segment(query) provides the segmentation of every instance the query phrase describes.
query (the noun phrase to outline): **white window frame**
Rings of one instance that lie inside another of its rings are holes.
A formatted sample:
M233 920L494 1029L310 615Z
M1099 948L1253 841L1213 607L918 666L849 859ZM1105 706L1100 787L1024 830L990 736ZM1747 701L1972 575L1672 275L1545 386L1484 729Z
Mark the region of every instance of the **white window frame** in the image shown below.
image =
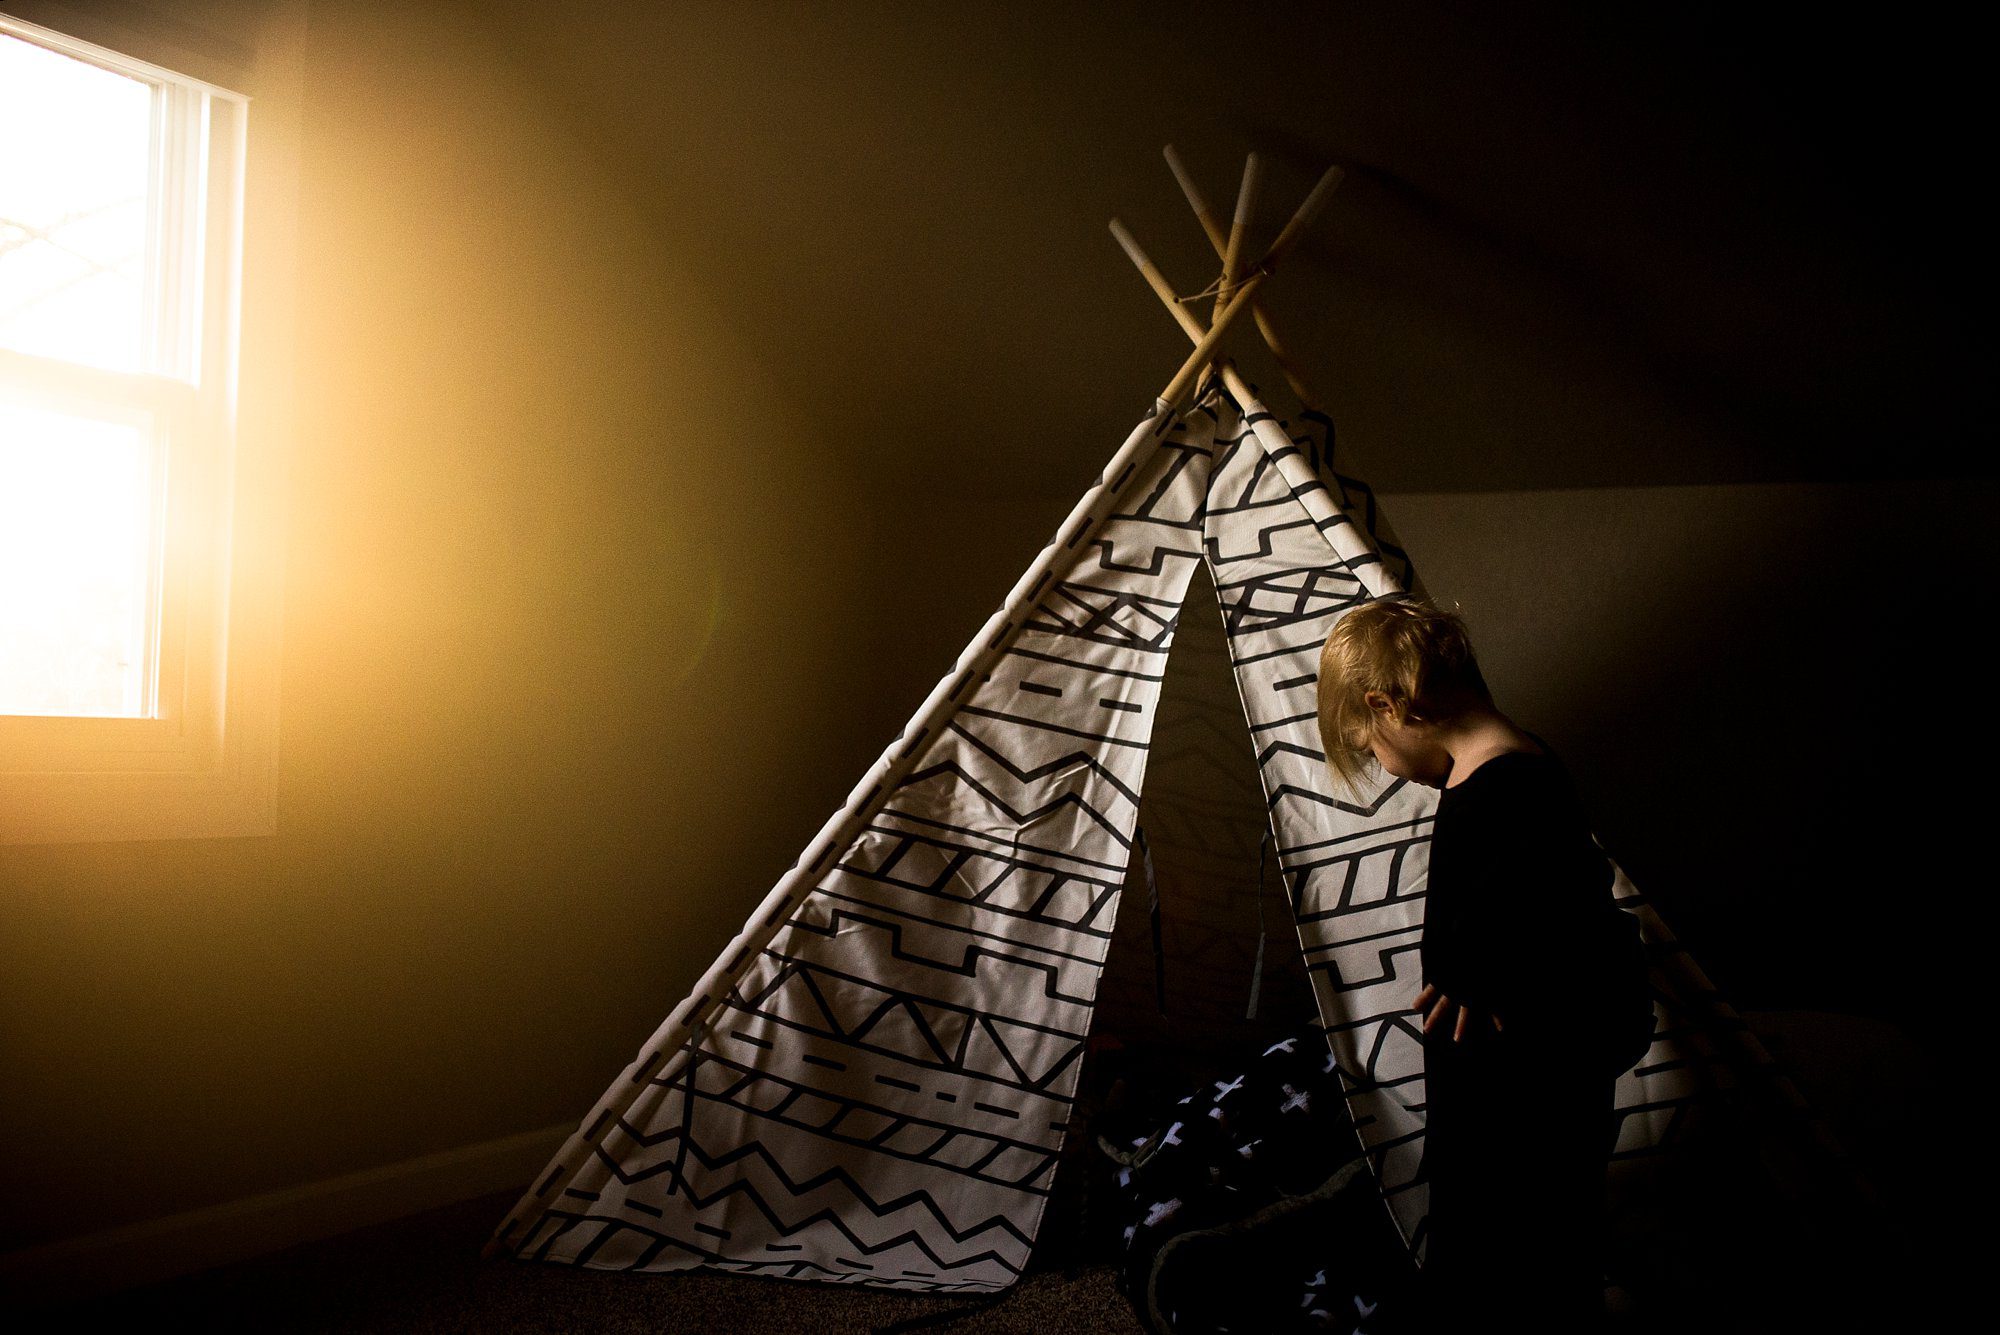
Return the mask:
M0 394L40 407L151 423L165 465L155 661L149 674L150 716L119 718L0 715L0 844L247 836L275 834L277 613L273 487L247 484L239 414L248 97L241 94L1 13L0 33L154 85L158 224L161 298L150 316L163 360L144 374L114 371L0 349ZM200 280L181 258L200 253Z

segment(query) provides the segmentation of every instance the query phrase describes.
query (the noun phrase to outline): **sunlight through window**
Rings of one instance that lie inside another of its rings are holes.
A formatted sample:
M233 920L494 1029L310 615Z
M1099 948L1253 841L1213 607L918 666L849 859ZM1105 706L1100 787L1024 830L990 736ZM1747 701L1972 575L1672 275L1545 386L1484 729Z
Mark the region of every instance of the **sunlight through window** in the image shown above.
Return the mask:
M168 77L151 78L107 52L103 61L11 34L0 36L0 241L0 716L157 717L162 592L172 551L165 526L166 445L178 426L190 438L204 408L200 369L207 95Z
M19 714L134 716L150 713L146 667L150 659L155 494L152 452L144 431L134 425L26 409L0 402L0 711Z
M0 36L0 126L10 127L0 138L0 347L118 369L141 370L148 360L146 259L152 162L154 89L144 83L11 37Z

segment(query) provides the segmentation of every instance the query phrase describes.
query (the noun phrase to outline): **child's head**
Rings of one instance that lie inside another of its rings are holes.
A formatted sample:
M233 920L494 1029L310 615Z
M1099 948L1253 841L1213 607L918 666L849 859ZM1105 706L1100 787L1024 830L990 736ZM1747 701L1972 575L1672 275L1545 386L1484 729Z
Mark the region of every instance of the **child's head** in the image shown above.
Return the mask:
M1404 728L1447 724L1471 708L1492 706L1491 696L1481 675L1462 619L1423 600L1401 595L1368 602L1345 613L1330 632L1320 658L1318 713L1323 745L1331 770L1352 790L1375 754L1373 747L1388 733L1400 735Z

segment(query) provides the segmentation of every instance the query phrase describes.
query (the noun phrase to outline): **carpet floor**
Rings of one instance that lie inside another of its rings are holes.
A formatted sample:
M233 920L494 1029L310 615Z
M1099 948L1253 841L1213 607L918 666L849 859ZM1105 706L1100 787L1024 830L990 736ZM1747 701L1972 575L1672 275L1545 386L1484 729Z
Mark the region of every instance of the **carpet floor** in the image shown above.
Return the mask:
M878 1326L968 1305L965 1297L936 1297L715 1273L631 1274L478 1258L479 1247L519 1194L510 1191L44 1315L43 1330L140 1329L151 1331L341 1333L596 1332L610 1335L866 1335ZM1061 1269L1030 1273L1004 1302L949 1326L952 1335L1144 1335L1107 1267L1088 1267L1069 1277Z

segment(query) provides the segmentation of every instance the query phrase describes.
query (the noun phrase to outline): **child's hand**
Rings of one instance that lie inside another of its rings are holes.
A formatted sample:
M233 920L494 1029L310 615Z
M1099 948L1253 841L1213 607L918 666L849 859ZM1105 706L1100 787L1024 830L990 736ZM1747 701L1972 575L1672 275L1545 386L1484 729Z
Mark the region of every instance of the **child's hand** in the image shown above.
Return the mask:
M1428 982L1412 1002L1413 1009L1422 1010L1427 1006L1431 1007L1423 1023L1423 1031L1427 1036L1440 1020L1455 1019L1452 1037L1454 1042L1460 1042L1475 1014L1472 1008L1456 1003ZM1485 1017L1491 1024L1495 1032L1503 1032L1502 1020L1496 1013L1488 1012Z

